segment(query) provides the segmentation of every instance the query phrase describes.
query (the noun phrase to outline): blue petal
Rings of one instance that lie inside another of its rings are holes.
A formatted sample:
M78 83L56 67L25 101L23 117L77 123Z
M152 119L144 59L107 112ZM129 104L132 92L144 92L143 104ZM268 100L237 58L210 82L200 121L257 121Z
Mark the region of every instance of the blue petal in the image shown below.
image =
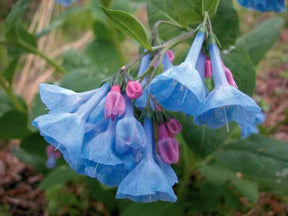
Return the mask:
M75 0L55 0L56 3L60 4L65 7L67 7L71 5L71 3L77 1Z
M227 85L220 86L214 89L208 96L205 105L199 115L194 119L194 123L199 125L206 124L213 129L221 127L229 122L234 121L241 125L246 124L253 124L255 118L261 111L260 107L256 104L254 100L237 89L231 86Z
M277 12L282 12L286 10L285 1L286 0L238 0L238 2L240 5L249 9L256 10L262 12L274 11Z
M41 99L50 111L57 112L72 112L78 109L80 105L84 103L95 94L99 93L103 91L107 92L108 90L109 84L107 83L102 86L102 87L95 90L85 92L81 93L77 93L71 90L60 87L55 85L45 84L40 84L40 91L39 89Z
M152 160L144 159L128 174L120 184L117 191L116 198L119 199L129 199L137 202L141 202L145 203L152 202L159 200L172 202L176 202L177 198L173 190L167 181L165 176L159 166Z
M253 134L255 134L259 133L259 131L257 127L257 126L265 121L265 115L263 113L259 113L256 117L253 123L253 124L248 125L250 124L241 125L241 136L242 138L246 138Z
M177 66L175 66L154 78L149 87L150 94L166 109L170 111L183 112L190 115L196 115L202 107L205 101L206 95L206 91L201 78L198 71L190 66L191 65L185 62Z

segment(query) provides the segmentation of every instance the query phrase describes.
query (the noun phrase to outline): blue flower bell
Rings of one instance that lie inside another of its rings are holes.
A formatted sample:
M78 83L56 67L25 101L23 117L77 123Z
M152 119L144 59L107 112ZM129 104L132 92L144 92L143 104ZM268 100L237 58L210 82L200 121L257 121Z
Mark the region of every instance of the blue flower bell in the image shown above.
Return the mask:
M263 123L265 120L265 114L263 113L259 113L256 117L252 125L244 124L246 125L241 125L241 136L242 138L246 138L252 135L252 134L256 134L260 132L259 131L257 127L258 125Z
M224 125L228 125L229 122L234 121L241 125L247 124L252 125L257 115L261 112L261 108L256 104L254 100L231 85L227 82L219 50L214 39L209 45L210 58L212 63L213 76L215 88L207 97L206 102L201 111L194 119L194 123L199 125L206 124L212 129L218 128Z
M119 186L117 191L116 198L121 199L129 199L134 201L146 203L155 201L160 200L164 201L175 202L177 198L173 191L172 186L167 179L167 177L161 168L155 160L154 155L155 143L153 129L153 124L151 119L145 117L144 126L148 141L141 160L138 164L123 180Z
M246 8L254 10L261 12L268 12L270 11L279 12L277 13L286 11L285 0L237 0L240 5Z
M205 37L205 33L201 30L199 30L196 36L188 54L185 61L178 66L174 66L154 78L149 87L150 94L158 101L161 106L166 109L170 111L183 112L190 115L196 115L201 109L205 101L206 93L205 88L202 81L199 73L196 69L196 65L203 43Z

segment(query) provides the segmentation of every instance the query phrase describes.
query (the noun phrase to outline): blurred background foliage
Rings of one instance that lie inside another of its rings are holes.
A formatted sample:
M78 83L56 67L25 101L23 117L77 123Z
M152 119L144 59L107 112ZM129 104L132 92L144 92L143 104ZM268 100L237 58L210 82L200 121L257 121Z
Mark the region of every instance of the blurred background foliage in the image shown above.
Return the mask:
M159 202L148 204L133 203L127 200L115 200L115 188L107 188L94 179L78 175L67 166L63 159L57 160L57 166L50 171L46 166L47 156L45 151L47 144L30 122L37 116L47 112L38 95L38 84L42 82L55 83L76 91L84 91L98 87L101 82L138 55L140 44L148 46L143 35L132 28L133 20L123 27L113 19L111 12L104 13L100 8L101 4L107 8L128 12L139 19L149 33L157 20L168 20L181 25L193 27L201 21L198 8L189 3L202 4L197 0L113 0L80 0L65 8L54 3L54 0L9 0L0 2L0 92L0 215L103 215L142 216L199 215L288 215L288 101L288 18L287 13L278 14L270 13L262 14L241 8L233 0L220 0L219 8L211 7L209 13L215 15L212 21L215 32L221 43L223 60L231 70L240 89L247 94L253 95L267 115L267 120L260 130L262 135L256 135L244 140L239 139L240 130L231 123L229 134L224 127L213 131L204 126L194 126L191 118L179 114L175 114L183 126L183 133L177 137L181 147L181 161L174 168L181 182L174 187L179 200L175 204ZM161 40L166 41L184 32L168 25L160 25L159 32ZM176 57L174 64L182 62L192 41L188 40L173 49ZM212 6L214 1L205 0Z

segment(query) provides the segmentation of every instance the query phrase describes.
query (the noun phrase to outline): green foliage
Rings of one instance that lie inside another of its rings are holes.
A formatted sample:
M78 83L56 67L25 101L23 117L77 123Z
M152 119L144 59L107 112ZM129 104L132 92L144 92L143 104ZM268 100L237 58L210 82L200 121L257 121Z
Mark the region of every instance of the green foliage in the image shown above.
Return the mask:
M249 55L252 61L256 66L260 61L262 59L275 43L277 41L282 30L284 25L284 20L279 17L275 17L261 23L257 28L256 28L252 31L251 32L244 35L237 40L237 46L242 47Z

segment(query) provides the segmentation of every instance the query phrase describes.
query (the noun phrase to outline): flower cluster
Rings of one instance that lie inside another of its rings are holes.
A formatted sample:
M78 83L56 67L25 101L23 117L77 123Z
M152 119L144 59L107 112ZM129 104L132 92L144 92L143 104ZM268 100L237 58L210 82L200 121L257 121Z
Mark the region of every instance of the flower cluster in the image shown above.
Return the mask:
M182 129L180 122L171 116L171 112L181 112L192 116L196 125L208 125L212 130L227 125L234 120L242 129L242 137L246 137L253 133L257 133L257 125L263 122L265 118L260 108L253 99L239 90L232 73L225 65L221 58L214 34L209 34L206 38L206 23L198 28L192 45L184 61L180 65L173 66L174 54L166 49L159 51L151 52L145 51L141 60L137 77L140 79L135 79L129 72L126 66L122 67L115 75L111 81L104 84L99 89L79 93L53 85L45 84L40 84L40 97L49 110L48 114L40 116L33 121L33 125L38 128L45 140L61 152L65 160L77 173L96 178L102 183L108 186L118 186L116 198L123 199L129 199L139 202L152 202L158 200L175 202L177 198L172 188L178 181L177 177L171 166L179 161L179 147L176 136ZM211 91L205 84L205 78L213 78L215 88ZM55 161L56 156L49 151L49 156ZM206 39L209 48L203 45Z

